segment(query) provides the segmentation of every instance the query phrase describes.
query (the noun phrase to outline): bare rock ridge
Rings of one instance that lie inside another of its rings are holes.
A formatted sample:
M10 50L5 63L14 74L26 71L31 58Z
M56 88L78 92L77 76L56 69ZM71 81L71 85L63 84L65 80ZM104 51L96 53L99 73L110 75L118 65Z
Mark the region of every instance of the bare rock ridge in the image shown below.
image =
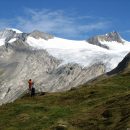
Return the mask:
M114 31L115 32L111 32L105 35L100 35L93 37L90 38L86 41L92 44L97 45L104 48L109 49L108 46L101 44L101 41L109 41L110 42L115 41L119 43L123 44L124 42L118 32Z

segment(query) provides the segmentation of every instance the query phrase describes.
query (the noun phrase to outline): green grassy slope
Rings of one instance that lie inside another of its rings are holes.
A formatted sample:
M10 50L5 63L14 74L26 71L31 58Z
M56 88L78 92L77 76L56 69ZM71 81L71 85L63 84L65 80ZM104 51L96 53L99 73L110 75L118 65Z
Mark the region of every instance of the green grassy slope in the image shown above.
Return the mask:
M27 95L17 100L13 103L6 104L0 107L0 130L66 130L81 130L125 130L130 127L130 72L128 72L105 78L101 79L93 82L88 85L83 85L76 89L71 90L67 92L59 93L48 94L39 96L32 98Z

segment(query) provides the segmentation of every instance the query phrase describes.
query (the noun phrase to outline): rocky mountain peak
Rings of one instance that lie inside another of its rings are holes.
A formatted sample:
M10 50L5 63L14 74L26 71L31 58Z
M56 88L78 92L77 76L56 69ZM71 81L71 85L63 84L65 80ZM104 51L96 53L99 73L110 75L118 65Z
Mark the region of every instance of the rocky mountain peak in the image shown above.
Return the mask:
M5 39L5 43L9 41L10 39L15 38L25 40L25 37L28 35L25 33L23 33L16 29L9 29L11 28L7 29L9 28L1 30L0 31L0 39Z
M118 32L115 31L108 33L104 36L104 35L98 37L102 39L100 40L111 41L116 41L120 43L124 43L124 42Z
M16 33L16 32L12 30L4 29L5 30L0 30L0 39L5 39L6 38L13 37Z
M35 30L31 33L30 34L29 36L33 37L37 39L41 38L46 40L51 39L54 37L54 36L47 33L42 32L37 30Z
M104 35L98 35L90 38L86 41L89 42L91 44L97 45L104 48L109 49L109 47L105 45L104 46L101 42L105 41L110 42L115 41L122 44L124 43L123 39L121 37L118 32L114 31L109 33L108 33Z

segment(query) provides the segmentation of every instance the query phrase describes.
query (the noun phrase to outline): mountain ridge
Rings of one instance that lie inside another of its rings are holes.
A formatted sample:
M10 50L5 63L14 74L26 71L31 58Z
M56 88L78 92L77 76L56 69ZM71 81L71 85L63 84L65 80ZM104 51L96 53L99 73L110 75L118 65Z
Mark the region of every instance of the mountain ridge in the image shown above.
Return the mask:
M107 34L97 35L93 36L87 39L89 40L86 41L92 40L90 39L97 38L99 40L104 41L102 40L111 41L116 41L120 43L124 43L124 41L120 35L117 31L113 31L106 33ZM13 28L4 28L6 29L1 29L0 32L15 32L17 34L23 34L21 33L25 34L29 34L27 35L32 34L33 35L34 33L34 36L36 32L38 34L39 32L39 36L40 35L44 34L49 36L52 37L53 37L55 36L48 33L41 31L37 30L33 30L33 31L28 33L20 31L20 30ZM41 37L42 39L42 36Z
M67 39L58 38L49 34L44 33L37 31L30 33L18 33L13 30L5 30L0 33L0 62L1 60L0 67L0 104L11 102L18 98L23 92L27 91L28 87L27 80L31 78L35 81L36 89L39 92L58 92L70 90L71 88L76 87L89 81L90 80L95 78L115 68L118 64L125 56L129 52L130 48L130 44L126 42L124 44L116 43L114 48L110 46L109 50L104 48L96 45L89 44L88 42L84 41L67 40ZM111 46L111 42L109 42L109 43Z

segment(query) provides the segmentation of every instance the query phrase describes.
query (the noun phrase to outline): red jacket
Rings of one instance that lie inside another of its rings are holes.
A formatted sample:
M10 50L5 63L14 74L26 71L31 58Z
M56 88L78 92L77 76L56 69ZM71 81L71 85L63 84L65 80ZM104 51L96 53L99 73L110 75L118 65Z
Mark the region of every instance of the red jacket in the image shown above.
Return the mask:
M30 80L28 81L29 85L29 89L31 90L32 86L32 82L33 84L32 80Z

